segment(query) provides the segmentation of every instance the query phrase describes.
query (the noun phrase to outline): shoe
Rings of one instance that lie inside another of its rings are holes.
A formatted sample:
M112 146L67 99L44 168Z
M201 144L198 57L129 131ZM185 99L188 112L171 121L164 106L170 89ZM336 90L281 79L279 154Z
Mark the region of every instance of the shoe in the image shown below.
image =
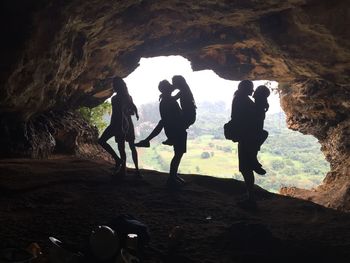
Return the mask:
M138 147L143 147L147 148L150 147L150 142L146 140L142 140L137 143L135 143L135 146Z
M166 183L166 187L170 190L179 190L181 187L181 183L176 180L175 178L169 177Z
M177 182L179 182L181 184L185 184L186 182L183 178L178 175L175 176Z
M257 174L261 175L265 175L266 174L266 170L261 167L256 167L253 169Z
M236 203L238 207L243 208L241 209L253 210L257 210L257 204L255 200L247 199L243 199L245 200L241 200Z
M123 181L125 179L126 175L126 167L123 165L122 164L118 170L114 170L112 174L112 176L113 180L117 181L120 182L118 181Z
M136 178L139 179L144 179L144 176L138 171L136 171Z
M124 178L126 176L127 172L126 165L124 164L126 163L122 164L120 169L118 173L117 172L117 176L122 177L120 178Z
M262 165L256 158L255 163L255 165L253 166L258 167L262 167Z
M122 166L123 162L121 159L119 159L115 160L115 162L114 173L118 173L120 170Z
M168 139L164 141L163 140L162 144L172 146L174 145L173 142L172 142Z

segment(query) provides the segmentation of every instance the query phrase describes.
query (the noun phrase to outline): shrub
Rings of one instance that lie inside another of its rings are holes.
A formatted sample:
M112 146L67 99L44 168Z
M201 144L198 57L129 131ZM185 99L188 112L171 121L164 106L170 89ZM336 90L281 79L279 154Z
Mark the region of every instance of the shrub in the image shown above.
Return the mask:
M201 157L202 159L206 159L210 158L210 153L208 152L202 152Z
M110 103L109 102L105 102L94 108L83 107L77 110L83 117L85 119L92 125L95 125L98 129L100 134L107 127L109 120L107 120L106 116L107 116L111 113L112 107Z

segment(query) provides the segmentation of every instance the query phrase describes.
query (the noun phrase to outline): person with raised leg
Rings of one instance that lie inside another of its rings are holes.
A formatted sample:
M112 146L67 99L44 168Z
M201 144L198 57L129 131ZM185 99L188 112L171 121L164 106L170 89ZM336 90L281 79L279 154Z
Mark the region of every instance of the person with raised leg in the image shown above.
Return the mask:
M149 147L149 141L155 137L160 133L163 128L167 137L172 143L174 151L174 155L171 161L170 166L169 177L167 181L167 186L172 189L180 187L185 181L177 174L179 165L181 161L183 155L186 151L187 135L186 128L183 121L183 113L180 107L175 98L171 95L175 88L166 80L162 80L159 84L158 88L161 93L160 97L160 101L159 108L161 119L157 125L148 137L135 145L138 147Z

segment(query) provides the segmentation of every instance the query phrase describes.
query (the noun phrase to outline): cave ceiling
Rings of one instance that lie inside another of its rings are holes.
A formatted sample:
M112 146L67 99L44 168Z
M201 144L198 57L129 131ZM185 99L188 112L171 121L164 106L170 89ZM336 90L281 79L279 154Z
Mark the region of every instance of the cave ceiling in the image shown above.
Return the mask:
M282 192L292 196L301 197L334 208L350 211L350 73L350 3L346 0L227 0L215 1L133 0L127 1L105 0L27 0L3 0L0 4L0 27L4 36L0 44L0 156L41 158L49 156L60 145L65 145L65 152L77 154L99 152L89 150L89 145L96 144L98 132L76 116L73 110L82 106L94 107L112 95L111 80L114 76L126 77L136 68L141 57L180 55L190 60L193 70L213 69L220 77L232 80L250 79L254 80L265 79L278 81L280 98L289 128L313 135L319 140L323 152L331 167L322 185L313 191L285 188Z
M6 63L0 75L1 92L0 103L2 111L17 111L28 117L35 113L57 108L75 108L82 105L91 106L96 105L112 94L110 83L110 78L116 75L125 77L136 68L141 57L151 57L163 55L180 55L190 60L193 70L213 69L220 77L233 80L248 79L268 79L280 82L291 82L302 79L320 79L343 85L349 83L350 55L349 5L347 1L310 1L302 0L278 1L274 0L262 1L243 0L229 1L149 1L75 0L73 1L40 1L33 5L28 4L21 8L8 3L7 23L12 23L20 38L9 29L8 45L2 49ZM22 13L26 15L14 16Z

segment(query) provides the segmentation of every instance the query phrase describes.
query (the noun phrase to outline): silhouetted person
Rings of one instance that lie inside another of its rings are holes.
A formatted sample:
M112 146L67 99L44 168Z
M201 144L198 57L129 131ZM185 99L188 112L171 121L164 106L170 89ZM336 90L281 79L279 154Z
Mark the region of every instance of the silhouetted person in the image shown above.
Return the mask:
M183 121L183 113L179 105L176 101L176 98L172 97L171 94L175 88L166 80L162 80L159 84L158 88L161 93L160 97L160 101L159 108L161 119L157 125L148 137L137 144L137 146L144 147L149 147L149 141L159 134L163 128L168 139L172 142L174 150L174 156L171 161L170 167L169 178L166 184L170 187L178 187L185 181L177 174L179 165L183 155L186 151L187 145L187 136L186 127Z
M182 110L183 124L186 129L195 122L196 118L196 109L197 109L193 95L186 81L183 76L179 75L175 75L172 79L174 89L178 89L179 91L173 98L177 100L178 99L180 100L181 110ZM155 137L160 133L163 128L162 122L159 122L150 135L145 139L135 144L138 147L150 147L150 140ZM168 137L167 140L162 143L168 145L173 145L173 143Z
M270 90L265 86L263 85L259 85L254 92L253 96L255 104L257 117L258 133L258 143L257 150L259 151L262 144L264 143L268 136L268 132L262 128L264 128L264 123L266 112L268 111L269 107L268 101L267 98L268 98L270 94Z
M180 101L181 108L183 112L184 124L186 127L186 129L195 122L196 118L196 109L197 109L193 95L184 77L180 75L175 75L172 79L172 83L175 89L178 89L179 91L174 97L176 98L174 99L179 99Z
M139 118L137 108L133 102L132 98L129 94L126 84L123 79L119 77L115 77L113 80L113 88L116 93L116 95L112 97L112 113L110 125L105 130L99 139L99 144L114 158L116 170L120 172L120 175L125 175L126 171L126 163L125 142L128 142L132 153L132 158L138 175L140 176L138 164L138 155L134 144L135 138L134 127L130 116L136 114L137 121ZM120 159L113 149L107 142L113 135L118 145L118 149L120 154Z
M239 129L238 150L239 166L239 170L242 174L246 185L248 200L255 203L254 192L254 169L256 168L257 138L258 129L256 111L254 103L249 97L253 92L253 82L249 80L244 80L239 83L238 88L234 95L232 103L231 119L238 125L240 125L235 128Z
M178 89L180 91L174 96L173 97L177 100L179 98L182 111L183 121L183 123L186 129L195 122L196 118L196 106L194 98L192 93L184 77L180 75L176 75L172 77L172 83L174 87L174 89ZM168 145L173 145L173 143L168 137L167 140L163 142L163 144Z

